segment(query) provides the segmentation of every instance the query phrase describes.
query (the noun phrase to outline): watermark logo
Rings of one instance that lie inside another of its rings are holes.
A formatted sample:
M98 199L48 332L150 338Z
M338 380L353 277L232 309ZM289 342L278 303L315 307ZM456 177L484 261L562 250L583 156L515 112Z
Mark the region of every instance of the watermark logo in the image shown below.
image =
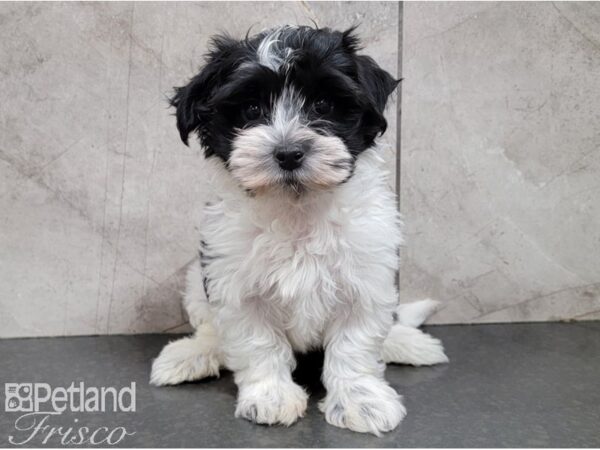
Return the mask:
M135 412L136 408L135 387L135 382L119 389L112 387L88 387L82 381L78 384L72 383L67 387L53 387L46 383L5 383L5 412L56 412L61 413L65 411L76 412Z
M121 426L111 428L104 426L95 428L81 425L81 418L71 416L75 413L134 413L136 409L136 383L132 382L129 386L115 387L106 387L86 386L84 382L72 383L67 386L52 386L47 383L11 383L5 383L5 413L22 413L15 419L14 426L15 433L8 436L9 443L16 445L39 443L43 445L95 445L104 446L120 444L126 437L136 434ZM65 412L70 413L70 425L64 426ZM51 423L60 419L62 423L58 426Z
M5 412L29 412L33 411L33 403L32 399L33 387L33 383L5 383Z

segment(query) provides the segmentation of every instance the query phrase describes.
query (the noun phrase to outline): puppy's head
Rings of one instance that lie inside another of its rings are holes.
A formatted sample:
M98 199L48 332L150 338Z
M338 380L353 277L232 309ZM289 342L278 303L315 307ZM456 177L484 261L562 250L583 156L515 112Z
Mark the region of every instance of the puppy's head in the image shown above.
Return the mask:
M204 68L186 86L178 88L171 102L176 109L177 125L183 142L187 144L190 133L196 132L207 156L220 158L232 175L243 188L258 193L274 188L284 188L296 193L317 189L329 189L344 182L352 175L356 159L361 152L373 145L374 139L387 128L383 113L388 97L399 82L367 56L357 54L358 42L353 29L343 32L307 27L293 27L285 26L240 41L224 36L215 37Z

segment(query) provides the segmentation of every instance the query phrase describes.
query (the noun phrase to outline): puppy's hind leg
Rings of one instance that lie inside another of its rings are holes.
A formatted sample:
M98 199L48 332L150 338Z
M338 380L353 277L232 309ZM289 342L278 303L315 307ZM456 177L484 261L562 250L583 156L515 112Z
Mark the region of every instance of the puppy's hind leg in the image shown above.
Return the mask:
M417 328L423 324L429 316L430 316L438 310L441 302L429 299L422 300L408 303L399 304L396 308L395 315L395 323L409 327Z
M178 384L187 381L193 381L212 376L218 376L222 363L215 329L209 322L200 326L192 337L184 337L165 346L157 358L153 362L150 380L151 384L158 386Z
M416 328L422 324L437 308L439 303L429 299L421 301L399 305L396 311L396 320L383 344L382 357L386 363L392 363L407 364L416 366L431 365L449 362L448 358L445 353L441 341Z
M200 265L197 261L188 269L186 284L186 292L184 298L184 305L187 311L191 325L196 329L194 335L171 342L165 346L153 363L151 372L150 383L157 386L178 384L187 381L199 380L206 377L219 375L219 370L222 365L222 356L220 351L217 333L212 322L212 318L204 292L202 275Z

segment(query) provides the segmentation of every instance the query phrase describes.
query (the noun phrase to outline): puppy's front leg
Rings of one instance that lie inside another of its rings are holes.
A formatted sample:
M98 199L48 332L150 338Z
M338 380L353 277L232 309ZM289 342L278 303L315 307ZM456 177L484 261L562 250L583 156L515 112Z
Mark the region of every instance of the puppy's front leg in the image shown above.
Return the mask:
M296 364L292 349L283 332L270 322L265 312L245 306L226 319L227 324L222 323L224 331L222 335L226 366L234 372L235 381L238 386L238 397L235 415L261 424L277 424L290 425L303 416L307 406L307 394L300 386L293 382L291 373Z
M394 429L400 422L406 413L400 397L393 388L389 386L383 377L385 365L381 358L381 347L391 324L391 313L388 321L386 307L384 312L354 304L345 314L341 314L330 327L326 335L325 359L323 371L323 381L327 391L326 397L319 405L327 421L332 425L360 432L369 432L377 435Z

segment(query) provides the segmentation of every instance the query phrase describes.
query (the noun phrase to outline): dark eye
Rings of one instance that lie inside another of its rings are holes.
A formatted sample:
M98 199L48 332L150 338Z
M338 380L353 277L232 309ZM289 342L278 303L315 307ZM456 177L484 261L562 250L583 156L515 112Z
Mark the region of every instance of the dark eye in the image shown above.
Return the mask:
M244 115L246 119L250 121L259 119L261 117L262 113L261 107L256 103L251 103L247 105L246 104L244 111Z
M313 105L314 110L317 114L324 115L325 115L331 112L333 108L333 104L329 100L323 99L318 99Z

